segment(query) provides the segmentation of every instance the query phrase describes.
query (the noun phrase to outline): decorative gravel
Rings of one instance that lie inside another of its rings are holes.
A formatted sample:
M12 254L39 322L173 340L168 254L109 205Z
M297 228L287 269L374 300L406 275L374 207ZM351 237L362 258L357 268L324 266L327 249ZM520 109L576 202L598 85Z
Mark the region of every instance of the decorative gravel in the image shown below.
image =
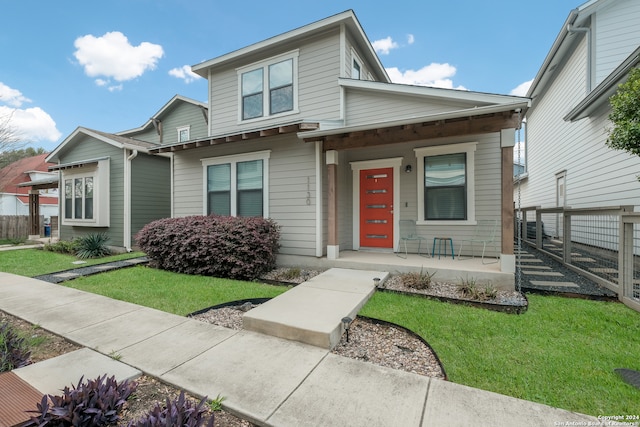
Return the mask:
M558 286L537 286L530 283L531 279L540 281L539 277L522 274L522 290L525 292L541 292L563 294L571 293L588 297L598 298L599 297L617 299L617 294L609 289L602 286L584 276L577 273L567 268L561 263L549 256L525 244L521 249L523 253L527 253L542 261L541 265L550 267L552 271L562 273L562 276L545 276L543 281L552 282L573 282L579 287L575 288L569 288ZM523 265L522 270L527 270L526 265Z

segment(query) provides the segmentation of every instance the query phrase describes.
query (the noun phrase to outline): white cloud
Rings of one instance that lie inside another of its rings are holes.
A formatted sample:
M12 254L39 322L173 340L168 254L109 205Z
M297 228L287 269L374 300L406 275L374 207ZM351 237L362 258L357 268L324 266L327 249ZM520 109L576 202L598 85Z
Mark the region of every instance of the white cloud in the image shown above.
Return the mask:
M20 107L24 103L28 103L33 101L23 96L21 92L8 86L1 82L0 83L0 102L7 104L14 107Z
M464 86L460 86L455 87L451 78L456 74L456 68L448 63L432 63L418 70L412 70L400 71L397 67L387 68L386 70L392 82L396 83L445 88L453 88L461 90L467 90Z
M162 46L144 41L137 46L131 45L125 35L117 31L107 33L100 37L96 37L92 35L87 35L77 38L74 43L76 50L73 55L83 67L86 74L90 77L102 77L95 81L99 86L108 86L110 78L120 82L131 80L141 76L145 71L155 69L158 61L164 54ZM120 86L110 86L109 90L120 87Z
M377 53L385 55L389 54L391 50L400 47L395 41L393 41L391 37L386 37L386 38L374 41L372 45Z
M415 38L413 34L408 34L407 37L407 43L410 45L414 43L415 42Z
M183 80L187 84L203 78L197 74L192 72L190 65L185 65L179 68L174 68L169 71L169 75Z
M511 95L518 96L526 96L527 93L530 87L533 82L533 80L529 80L529 81L524 82L519 85L515 88L511 90L509 94Z
M60 131L56 128L56 124L50 115L40 108L36 107L24 109L17 109L4 106L0 106L0 117L10 117L9 123L11 127L15 132L15 136L24 141L31 142L45 141L54 142L58 140L62 135Z

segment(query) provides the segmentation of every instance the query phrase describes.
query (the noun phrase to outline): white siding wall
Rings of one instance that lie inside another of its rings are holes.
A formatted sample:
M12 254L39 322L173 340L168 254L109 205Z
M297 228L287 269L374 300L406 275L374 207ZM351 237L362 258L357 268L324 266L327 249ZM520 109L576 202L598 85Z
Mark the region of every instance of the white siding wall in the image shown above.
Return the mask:
M521 203L523 207L529 206L556 207L556 173L566 170L566 193L565 206L576 208L630 204L640 206L640 185L636 178L640 171L640 160L622 151L612 150L606 147L606 129L609 124L607 118L609 111L605 109L590 117L572 123L563 121L562 117L584 97L585 55L584 39L574 54L563 67L558 69L556 79L540 99L534 100L534 107L528 112L527 144L527 156L529 178L521 186Z
M595 17L595 36L596 68L595 72L596 84L598 84L640 45L640 0L618 0L610 3L607 7L597 11Z
M281 253L314 256L316 235L315 145L307 144L290 135L257 141L227 144L219 146L177 152L174 158L174 216L202 215L204 211L205 201L203 194L203 169L201 159L271 149L269 164L269 207L270 217L281 225Z

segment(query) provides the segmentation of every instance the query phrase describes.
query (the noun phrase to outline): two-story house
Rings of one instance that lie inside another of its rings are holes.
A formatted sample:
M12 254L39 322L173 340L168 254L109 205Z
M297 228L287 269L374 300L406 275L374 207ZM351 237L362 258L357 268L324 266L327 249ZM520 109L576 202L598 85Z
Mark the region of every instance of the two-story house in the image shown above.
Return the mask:
M629 71L640 64L640 4L637 0L590 0L570 12L526 95L532 99L532 105L526 115L526 169L520 184L521 206L562 207L577 208L630 205L640 208L640 184L637 179L640 172L640 159L623 151L610 149L606 146L607 130L611 125L608 119L610 112L609 97L614 94L619 84L625 81ZM545 221L545 232L551 235L561 235L561 224L555 224L553 217Z
M400 219L416 220L418 233L429 239L442 234L457 240L471 237L480 219L498 219L498 245L490 255L500 257L502 271L513 272L515 268L513 249L513 151L515 130L530 102L527 98L396 84L392 84L354 13L350 10L192 66L193 71L208 80L208 136L149 148L151 153L172 154L172 209L175 216L211 214L236 215L259 215L272 218L281 226L281 258L303 263L305 257L339 258L341 251L397 251Z
M164 143L185 141L207 135L207 104L176 95L141 127L115 134L79 127L70 135L47 157L47 161L57 163L49 169L59 171L60 204L59 237L66 240L94 233L106 233L109 237L108 245L121 250L131 250L135 234L146 224L157 219L171 216L171 157L151 155L149 150Z

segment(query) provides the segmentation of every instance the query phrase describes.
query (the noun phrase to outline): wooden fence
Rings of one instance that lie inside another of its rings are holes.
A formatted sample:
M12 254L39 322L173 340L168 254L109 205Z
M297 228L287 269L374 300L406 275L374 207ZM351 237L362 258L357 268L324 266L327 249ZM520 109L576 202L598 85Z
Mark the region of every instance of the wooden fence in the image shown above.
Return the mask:
M29 218L27 215L21 216L14 216L0 216L0 239L27 239L29 235ZM40 215L40 236L44 235L44 216Z

